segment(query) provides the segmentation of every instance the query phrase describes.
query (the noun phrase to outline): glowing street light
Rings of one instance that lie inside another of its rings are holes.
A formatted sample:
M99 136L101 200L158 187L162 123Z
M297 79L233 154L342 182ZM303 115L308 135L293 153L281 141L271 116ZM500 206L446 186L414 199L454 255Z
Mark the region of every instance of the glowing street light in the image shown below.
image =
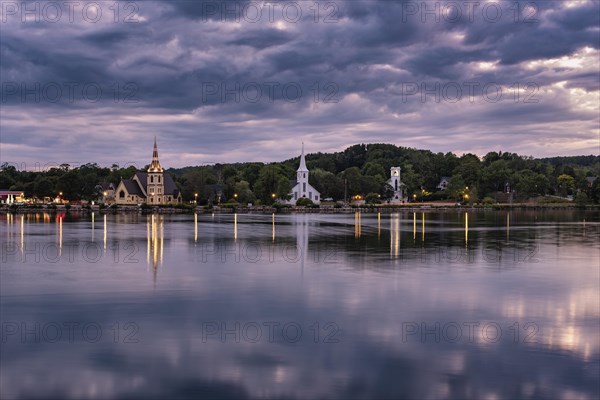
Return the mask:
M195 197L194 203L197 204L197 201L198 193L194 193L194 199Z

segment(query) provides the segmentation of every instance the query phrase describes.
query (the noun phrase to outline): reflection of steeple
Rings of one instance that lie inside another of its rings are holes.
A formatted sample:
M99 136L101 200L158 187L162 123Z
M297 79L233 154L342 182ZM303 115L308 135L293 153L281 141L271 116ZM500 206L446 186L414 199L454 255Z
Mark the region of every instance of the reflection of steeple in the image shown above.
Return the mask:
M148 172L163 172L163 169L160 164L158 156L156 137L155 136L153 152L152 161L149 167Z
M149 222L147 224L147 248L148 264L152 263L154 279L154 283L156 283L156 276L158 265L163 261L163 245L164 229L162 216L158 216L152 215Z
M298 254L300 258L301 270L301 275L303 278L304 272L305 258L308 253L308 225L306 220L307 216L306 214L299 214L298 217L296 227L296 237L297 241L296 245ZM302 221L299 220L302 219Z

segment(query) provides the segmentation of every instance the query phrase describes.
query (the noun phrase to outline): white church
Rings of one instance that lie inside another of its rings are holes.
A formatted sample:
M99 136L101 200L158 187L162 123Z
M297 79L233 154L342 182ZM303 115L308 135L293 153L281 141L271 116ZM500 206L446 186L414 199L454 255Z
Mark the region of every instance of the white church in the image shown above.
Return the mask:
M286 202L290 204L295 205L298 199L303 198L307 198L311 200L316 204L320 204L320 193L314 187L309 184L309 171L306 165L304 151L304 144L302 144L302 151L300 160L300 164L297 170L296 180L291 182L292 188L290 194L291 198Z
M404 184L401 181L401 167L391 167L390 172L391 177L387 182L393 189L394 193L392 197L389 201L389 203L394 204L400 204L406 202L406 200L404 197L403 188Z

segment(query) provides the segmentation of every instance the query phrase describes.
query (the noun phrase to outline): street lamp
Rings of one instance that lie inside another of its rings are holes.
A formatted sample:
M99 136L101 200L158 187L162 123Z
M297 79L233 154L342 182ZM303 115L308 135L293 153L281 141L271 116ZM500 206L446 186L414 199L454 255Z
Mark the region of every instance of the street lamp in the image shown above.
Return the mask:
M413 196L413 202L416 202L416 199L417 195L415 194L413 194L412 198Z
M197 201L198 193L194 193L194 200L195 198L194 203L197 204Z
M233 195L236 200L238 196L238 194L237 193L233 193L235 194Z

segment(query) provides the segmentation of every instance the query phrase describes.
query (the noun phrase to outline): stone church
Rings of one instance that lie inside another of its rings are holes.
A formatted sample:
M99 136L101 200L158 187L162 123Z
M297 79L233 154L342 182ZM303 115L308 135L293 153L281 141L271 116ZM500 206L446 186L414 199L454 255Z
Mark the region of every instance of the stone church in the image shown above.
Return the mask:
M147 172L136 172L132 179L122 179L115 191L115 200L116 204L131 205L143 203L150 205L157 205L176 204L182 201L181 194L170 174L165 172L159 161L156 139L155 137L152 161Z

